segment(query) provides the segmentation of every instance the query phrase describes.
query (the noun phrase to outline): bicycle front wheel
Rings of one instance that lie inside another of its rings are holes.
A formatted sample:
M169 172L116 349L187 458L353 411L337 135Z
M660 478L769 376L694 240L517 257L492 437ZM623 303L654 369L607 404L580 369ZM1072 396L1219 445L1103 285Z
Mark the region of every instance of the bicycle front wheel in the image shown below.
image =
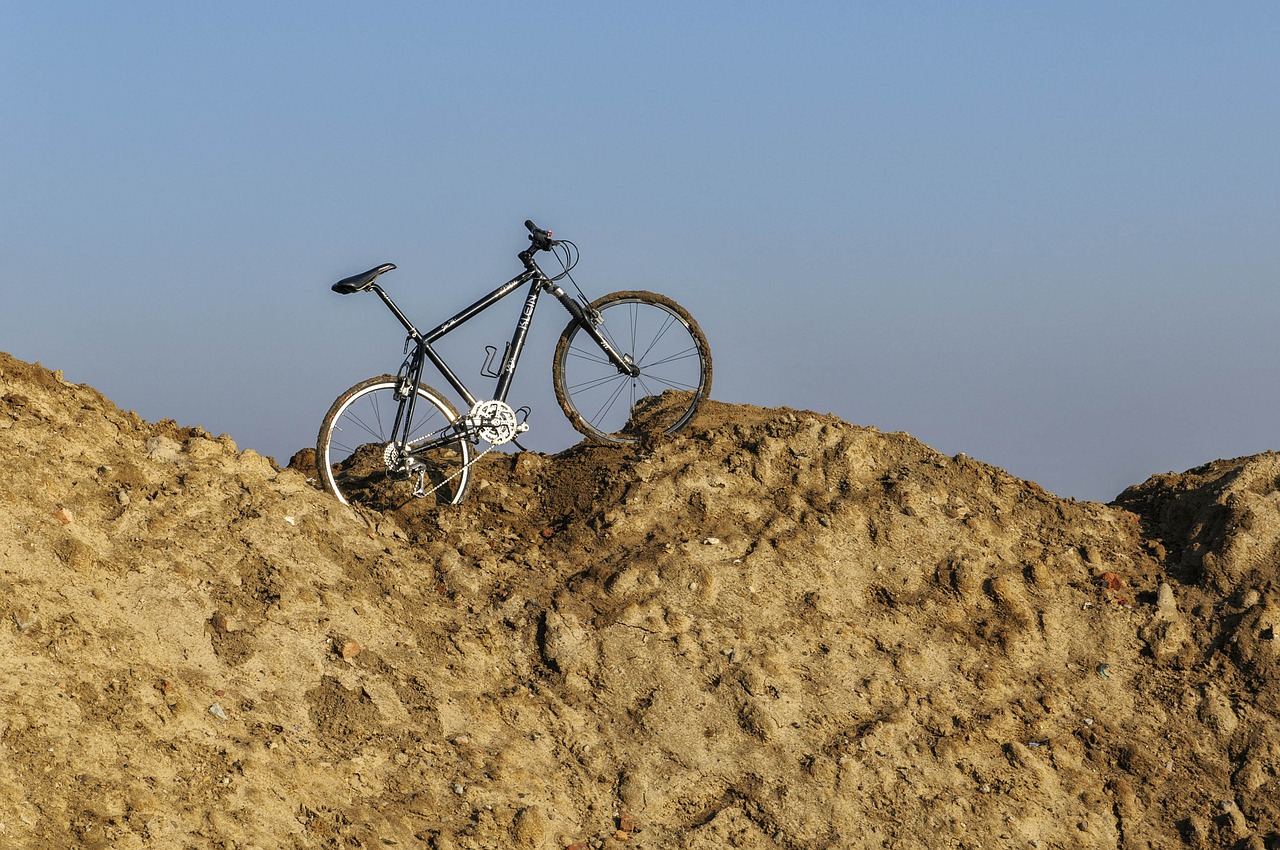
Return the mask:
M379 510L395 509L415 498L424 498L432 504L458 504L465 494L470 476L470 444L460 436L431 449L415 449L449 432L457 416L451 404L434 389L419 385L412 420L393 443L392 431L402 400L396 395L397 377L387 375L367 380L348 389L333 404L323 420L317 439L317 472L326 489L345 504L357 504Z
M688 425L711 390L712 366L708 343L698 325L686 310L667 297L643 291L609 293L590 304L588 317L598 317L597 329L619 354L630 359L640 371L635 377L619 370L577 319L570 322L559 340L552 365L556 398L576 430L599 441L617 443L634 442L646 433L672 433Z

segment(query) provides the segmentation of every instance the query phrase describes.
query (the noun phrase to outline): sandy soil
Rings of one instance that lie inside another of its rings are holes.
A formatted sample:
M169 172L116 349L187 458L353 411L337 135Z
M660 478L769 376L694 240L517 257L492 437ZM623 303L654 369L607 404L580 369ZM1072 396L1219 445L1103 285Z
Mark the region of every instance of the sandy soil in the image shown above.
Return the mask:
M1280 551L1280 456L1266 454L1153 477L1106 505L1065 500L991 466L818 413L710 403L686 435L637 448L578 447L558 455L486 456L468 503L442 511L354 512L313 487L305 455L290 470L200 429L145 421L53 372L0 355L0 847L26 848L591 848L1280 848Z

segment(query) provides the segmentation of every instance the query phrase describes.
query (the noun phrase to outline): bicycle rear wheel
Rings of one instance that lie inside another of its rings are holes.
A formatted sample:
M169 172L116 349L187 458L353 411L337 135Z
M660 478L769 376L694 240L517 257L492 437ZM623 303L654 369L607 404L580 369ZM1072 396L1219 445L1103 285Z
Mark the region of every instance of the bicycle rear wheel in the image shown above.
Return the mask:
M619 371L583 326L571 320L559 340L552 365L556 398L576 430L599 441L618 443L634 442L646 433L672 433L688 425L711 390L712 366L708 343L698 325L686 310L667 297L639 290L607 294L591 303L588 313L599 316L598 329L619 354L630 357L641 373L635 377Z
M457 504L464 497L470 477L470 444L460 437L427 451L412 451L406 456L403 443L392 444L392 430L401 400L396 394L397 377L386 375L365 380L339 395L324 418L317 438L317 472L326 489L345 504L357 504L380 510L398 508L416 497L428 499L431 504ZM411 448L446 433L458 416L450 403L431 387L419 385L412 424L402 431Z

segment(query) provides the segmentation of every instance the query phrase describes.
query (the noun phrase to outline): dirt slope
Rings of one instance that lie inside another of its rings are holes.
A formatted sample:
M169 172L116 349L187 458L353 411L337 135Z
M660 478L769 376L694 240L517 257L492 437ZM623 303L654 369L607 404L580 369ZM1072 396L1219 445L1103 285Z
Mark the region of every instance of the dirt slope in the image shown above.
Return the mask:
M144 421L54 373L0 354L0 848L553 848L1280 847L1279 643L1280 457L1265 454L1150 479L1109 506L1061 499L986 464L941 455L905 434L886 434L813 413L711 403L687 435L635 449L579 447L556 456L487 456L469 503L443 513L356 514L313 488L306 477L197 429Z

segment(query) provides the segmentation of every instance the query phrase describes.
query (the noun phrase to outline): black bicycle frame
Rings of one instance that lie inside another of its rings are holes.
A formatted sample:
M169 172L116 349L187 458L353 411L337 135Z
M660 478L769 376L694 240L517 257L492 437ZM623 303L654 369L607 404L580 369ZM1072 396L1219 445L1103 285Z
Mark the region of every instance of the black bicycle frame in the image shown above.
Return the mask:
M526 270L426 333L421 333L376 282L370 286L406 329L416 348L407 359L397 390L401 400L392 431L393 443L403 424L407 443L408 428L411 423L425 360L429 360L467 404L470 411L479 401L431 345L508 296L526 283L531 283L526 299L498 374L493 399L505 403L525 344L539 297L544 290L550 292L601 347L605 354L621 372L636 374L636 367L627 359L620 356L591 320L582 305L545 275L529 255L521 253ZM466 433L466 426L455 422L450 433L411 448L410 452L426 450L453 441L460 431Z

